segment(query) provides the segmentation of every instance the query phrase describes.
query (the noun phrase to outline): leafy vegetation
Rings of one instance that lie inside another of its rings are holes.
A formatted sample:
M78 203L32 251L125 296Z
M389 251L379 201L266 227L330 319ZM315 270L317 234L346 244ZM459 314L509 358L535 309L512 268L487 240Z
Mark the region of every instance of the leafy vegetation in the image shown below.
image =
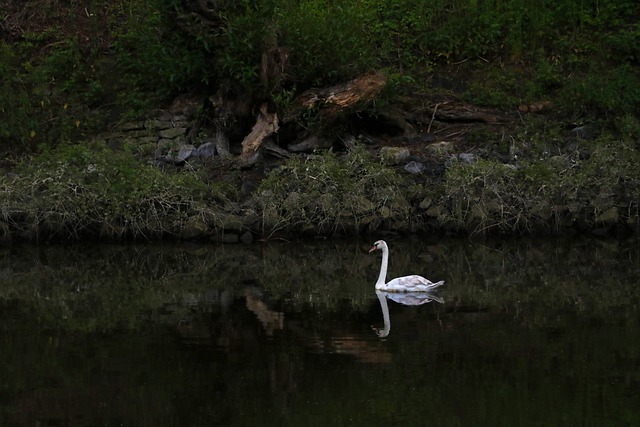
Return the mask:
M341 157L331 151L304 158L293 157L279 169L272 172L262 183L258 191L257 202L262 214L263 230L268 233L276 230L299 231L313 233L358 232L368 229L376 229L384 224L406 221L410 217L411 207L403 195L403 181L400 176L392 170L381 165L362 148L355 148Z
M226 192L219 186L205 184L196 174L170 174L153 167L143 165L129 152L112 152L104 147L87 147L83 145L64 145L53 151L46 150L31 162L26 162L19 167L15 176L0 178L0 193L3 203L0 209L0 219L23 233L26 238L71 238L101 236L105 238L138 237L153 237L178 234L188 219L194 216L207 216L207 206L213 206L226 200Z
M352 2L270 0L211 3L209 9L194 14L195 2L173 0L95 1L72 20L69 5L54 1L46 7L31 6L22 11L19 2L6 0L6 33L0 51L3 97L0 111L3 115L0 133L4 145L29 145L74 140L102 126L113 108L132 116L141 114L179 92L202 88L211 92L223 84L236 83L261 96L283 98L279 91L299 91L348 79L370 70L384 70L391 75L401 75L421 83L435 69L459 64L459 72L494 76L477 80L468 96L495 105L507 105L551 96L569 116L636 114L640 100L640 81L637 70L640 53L639 5L633 0L530 2L518 0L481 2L464 0L430 3L401 0L372 0ZM270 88L261 74L261 62L264 54L281 47L286 54L281 82Z

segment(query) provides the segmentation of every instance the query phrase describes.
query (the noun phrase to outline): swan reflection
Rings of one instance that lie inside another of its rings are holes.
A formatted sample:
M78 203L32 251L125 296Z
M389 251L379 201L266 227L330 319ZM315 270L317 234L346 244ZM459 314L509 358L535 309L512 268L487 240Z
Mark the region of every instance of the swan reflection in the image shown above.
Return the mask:
M434 301L443 304L444 300L433 292L415 292L407 293L387 292L376 290L376 294L378 298L382 310L384 327L382 329L373 327L374 330L379 337L383 338L389 335L391 326L389 311L387 300L387 298L397 303L410 306L422 305Z

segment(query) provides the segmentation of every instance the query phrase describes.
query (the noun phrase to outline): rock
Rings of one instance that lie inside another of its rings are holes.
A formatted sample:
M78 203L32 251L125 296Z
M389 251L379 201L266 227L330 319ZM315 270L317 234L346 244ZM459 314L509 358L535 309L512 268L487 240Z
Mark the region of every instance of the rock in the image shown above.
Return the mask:
M250 228L256 224L258 224L260 220L260 218L256 212L252 209L246 209L243 213L242 219L244 226Z
M579 126L572 129L570 131L571 134L577 137L587 139L591 139L597 136L597 130L595 126L588 124L587 125Z
M357 197L353 198L353 203L356 208L357 213L358 212L368 212L374 209L374 204L367 198L363 196L355 196Z
M244 243L247 244L251 244L253 241L253 235L250 231L246 231L240 236L240 240Z
M206 223L203 220L201 216L197 215L188 218L181 232L181 237L187 239L191 239L199 237L205 234L208 228Z
M439 157L448 157L450 153L454 147L452 142L446 141L443 141L427 146L427 151L432 155Z
M186 133L186 128L182 127L176 127L178 128L173 128L162 130L157 134L162 138L171 139L173 139Z
M313 135L298 143L288 146L288 150L292 152L301 153L311 153L317 149L327 149L332 147L333 141L325 137L316 135Z
M283 206L285 209L293 211L297 209L300 202L300 195L299 193L294 191L290 193L283 203Z
M232 157L230 150L230 145L229 140L226 134L222 130L218 129L214 138L214 142L218 155L224 158L228 158Z
M425 210L431 207L432 203L433 203L432 199L427 197L420 202L419 207L420 209Z
M168 120L148 119L150 120L145 121L144 124L144 129L150 130L153 131L157 131L174 128L173 127L173 125L172 121Z
M151 144L156 145L158 141L158 137L156 136L144 136L146 137L141 137L136 139L136 145L140 145Z
M263 159L263 156L260 150L258 150L251 154L246 157L242 157L239 159L238 166L242 169L249 169L261 160Z
M441 216L445 213L445 211L444 207L437 205L431 207L427 209L426 214L427 215L431 217L437 218Z
M381 158L384 163L390 165L397 165L407 160L410 156L409 150L403 147L383 147L380 151Z
M145 123L142 121L128 121L130 122L125 122L116 127L120 130L125 132L145 129Z
M174 157L174 162L178 163L182 163L186 161L193 156L196 151L196 148L192 145L184 145L179 148L178 152Z
M219 228L223 230L236 230L236 231L244 229L244 219L242 216L234 214L221 214L216 217L215 225Z
M554 213L553 207L545 200L542 200L534 206L533 206L531 210L531 214L535 215L539 218L544 222L550 221Z
M458 158L461 162L469 164L475 162L476 158L476 157L474 154L470 153L460 153L458 156Z
M275 157L280 158L287 158L291 156L288 151L278 146L270 135L263 140L261 144L261 148L267 153Z
M405 165L404 170L412 174L416 175L421 173L425 168L424 164L419 162L413 161L412 161Z
M597 221L606 225L612 225L617 223L619 219L619 215L618 208L614 206L608 209L602 213L597 217Z
M216 154L217 150L214 142L208 142L201 145L194 151L193 156L203 159L208 159L214 157Z

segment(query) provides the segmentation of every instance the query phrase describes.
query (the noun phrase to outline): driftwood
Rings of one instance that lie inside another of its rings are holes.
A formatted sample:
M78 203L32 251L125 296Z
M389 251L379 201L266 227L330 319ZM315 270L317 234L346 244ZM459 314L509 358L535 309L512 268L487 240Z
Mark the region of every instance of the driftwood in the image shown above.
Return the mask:
M506 118L492 110L458 102L448 102L438 103L431 107L426 109L427 114L431 115L432 119L444 122L479 122L493 124L499 124L504 122Z
M339 84L328 88L314 89L308 90L302 93L294 102L294 106L285 116L283 122L287 122L292 120L305 111L318 108L320 113L326 118L331 118L360 106L370 101L380 92L387 82L387 78L382 74L376 73L372 73L360 77L345 83Z
M278 131L279 125L277 114L269 112L268 109L267 103L263 103L258 114L256 122L251 131L244 139L242 142L242 150L241 157L246 159L252 156L258 149L265 138Z

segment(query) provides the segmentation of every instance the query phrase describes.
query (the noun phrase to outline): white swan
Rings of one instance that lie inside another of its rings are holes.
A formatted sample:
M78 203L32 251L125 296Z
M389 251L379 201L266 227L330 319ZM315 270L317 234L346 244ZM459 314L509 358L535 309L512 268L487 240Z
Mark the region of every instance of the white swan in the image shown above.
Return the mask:
M370 253L376 250L382 250L382 261L379 276L374 289L389 292L426 292L434 289L444 284L445 281L433 282L419 275L413 275L396 278L385 284L388 265L389 251L387 244L384 240L377 240L369 252Z

